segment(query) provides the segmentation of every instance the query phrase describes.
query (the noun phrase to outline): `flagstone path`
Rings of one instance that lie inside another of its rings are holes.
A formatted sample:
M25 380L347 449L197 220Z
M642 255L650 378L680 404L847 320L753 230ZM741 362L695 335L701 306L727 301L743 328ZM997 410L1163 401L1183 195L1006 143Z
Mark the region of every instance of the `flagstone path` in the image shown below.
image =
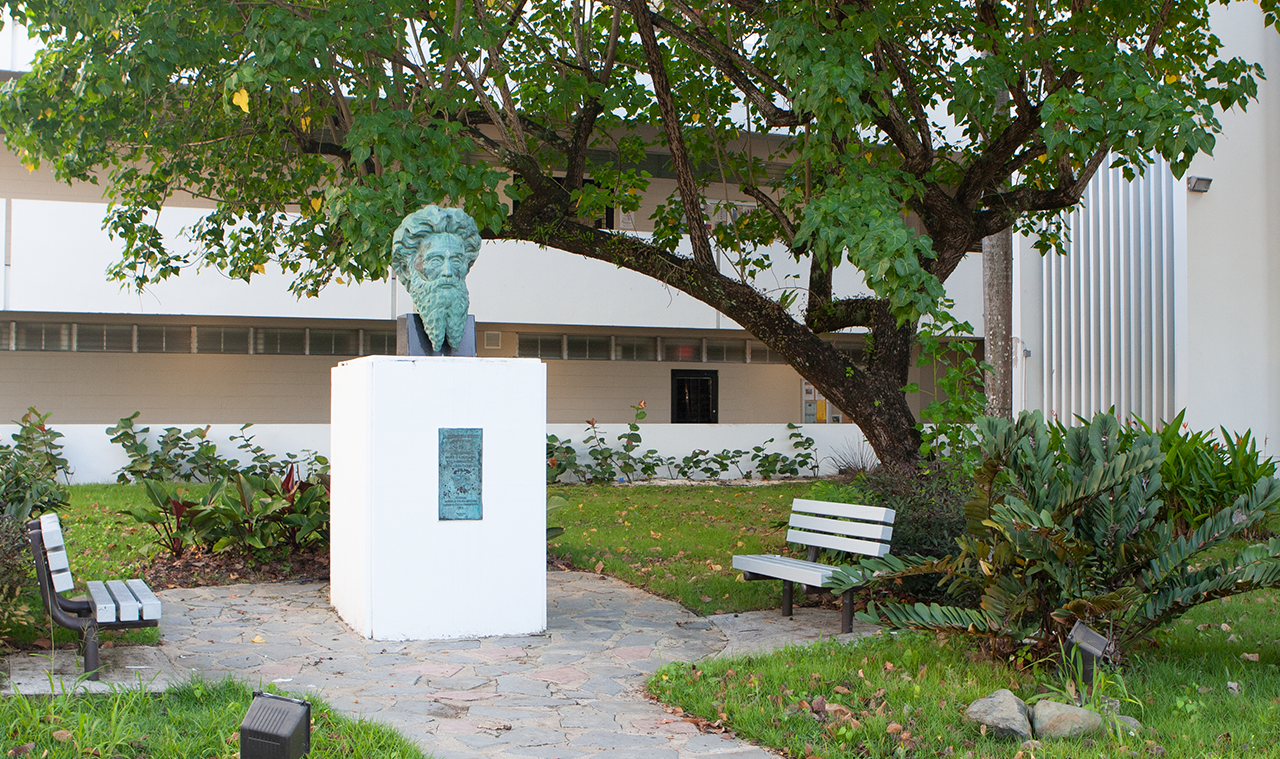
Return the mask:
M612 578L580 572L548 572L548 631L530 636L398 643L365 640L343 623L329 605L327 585L282 583L165 590L159 594L164 604L161 646L119 649L104 653L104 682L127 682L156 675L153 688L197 671L214 678L230 673L254 686L274 683L287 691L317 693L339 711L389 723L438 758L651 759L764 759L775 755L737 739L701 733L695 725L669 713L643 696L644 679L663 663L810 641L838 630L838 612L800 609L791 621L773 611L705 618ZM20 676L19 669L46 658L28 657L26 662L10 658L14 687L39 682L34 672ZM59 671L75 664L67 652L59 652ZM476 602L501 603L500 594Z

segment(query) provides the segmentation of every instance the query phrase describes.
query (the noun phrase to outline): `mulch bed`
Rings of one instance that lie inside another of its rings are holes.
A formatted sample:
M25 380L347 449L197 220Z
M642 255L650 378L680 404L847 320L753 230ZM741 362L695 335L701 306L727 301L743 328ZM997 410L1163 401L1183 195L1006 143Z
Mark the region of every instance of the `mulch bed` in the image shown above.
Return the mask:
M329 580L330 553L327 549L320 551L294 552L283 558L263 561L230 552L216 553L191 549L178 559L167 556L156 557L150 565L141 568L146 581L153 590L251 583L293 581L298 582L324 582Z

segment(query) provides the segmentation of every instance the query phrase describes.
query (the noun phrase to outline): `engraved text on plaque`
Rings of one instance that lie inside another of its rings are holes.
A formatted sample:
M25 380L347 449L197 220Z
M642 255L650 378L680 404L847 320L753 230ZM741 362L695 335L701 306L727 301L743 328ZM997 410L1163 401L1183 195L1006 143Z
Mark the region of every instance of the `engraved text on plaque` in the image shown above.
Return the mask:
M482 520L482 428L440 428L439 433L439 520Z

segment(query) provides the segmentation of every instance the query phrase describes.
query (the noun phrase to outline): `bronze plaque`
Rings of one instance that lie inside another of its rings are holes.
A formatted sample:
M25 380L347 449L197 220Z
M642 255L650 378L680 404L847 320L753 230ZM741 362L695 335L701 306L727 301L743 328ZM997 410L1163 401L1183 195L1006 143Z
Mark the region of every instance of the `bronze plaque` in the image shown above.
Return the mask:
M482 428L440 428L439 433L439 520L482 520Z

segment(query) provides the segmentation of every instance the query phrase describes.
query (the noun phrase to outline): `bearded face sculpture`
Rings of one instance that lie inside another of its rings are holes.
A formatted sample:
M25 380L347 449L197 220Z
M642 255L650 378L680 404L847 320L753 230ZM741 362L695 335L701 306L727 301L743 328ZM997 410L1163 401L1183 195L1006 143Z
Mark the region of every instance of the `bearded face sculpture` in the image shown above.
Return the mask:
M455 348L461 345L469 307L469 298L465 278L478 256L481 238L475 221L460 209L427 206L408 215L394 233L392 249L392 270L408 289L433 348L439 352L447 343Z

